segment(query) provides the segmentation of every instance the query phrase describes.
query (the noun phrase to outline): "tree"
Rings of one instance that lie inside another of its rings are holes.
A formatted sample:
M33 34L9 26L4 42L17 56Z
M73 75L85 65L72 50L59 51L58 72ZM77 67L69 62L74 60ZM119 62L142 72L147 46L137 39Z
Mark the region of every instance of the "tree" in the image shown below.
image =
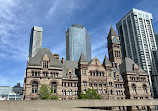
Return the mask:
M97 94L96 90L92 89L89 89L89 87L85 94L84 93L80 93L78 97L78 99L101 99L100 95Z
M53 88L47 86L46 84L42 84L40 89L39 90L40 99L43 100L49 100L47 99L55 100L59 98L57 97L56 94L55 95L51 89Z

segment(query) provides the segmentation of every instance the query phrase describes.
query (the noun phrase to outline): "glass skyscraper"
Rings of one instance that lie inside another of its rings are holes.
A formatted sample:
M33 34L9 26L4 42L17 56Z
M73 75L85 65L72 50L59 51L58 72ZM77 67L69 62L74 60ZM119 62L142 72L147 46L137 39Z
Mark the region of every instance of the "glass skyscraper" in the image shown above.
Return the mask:
M133 9L127 14L117 23L116 27L117 27L121 43L121 47L123 59L126 57L129 57L135 61L135 63L136 63L148 73L149 77L150 84L151 88L152 96L154 97L158 97L158 75L156 65L157 57L157 48L153 30L152 21L152 14L150 13L135 9Z
M38 51L41 47L42 49L42 40L43 32L43 28L41 27L34 26L31 31L30 37L29 52L29 57L31 57L35 56L35 55Z
M84 55L88 62L89 61L91 60L91 41L90 37L88 33L83 25L76 24L72 24L72 25L66 32L66 59L69 60L74 61L78 61L82 51Z

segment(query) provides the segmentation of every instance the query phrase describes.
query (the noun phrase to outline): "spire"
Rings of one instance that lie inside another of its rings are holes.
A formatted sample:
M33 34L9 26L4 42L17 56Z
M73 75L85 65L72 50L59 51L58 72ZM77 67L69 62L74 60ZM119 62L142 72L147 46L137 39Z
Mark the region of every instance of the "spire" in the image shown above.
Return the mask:
M118 36L116 32L115 31L112 26L111 26L110 30L108 34L108 38L110 36Z
M81 53L80 57L79 62L87 62L87 61L83 53Z
M111 62L109 60L106 55L105 55L103 63L105 67L106 66L108 65L112 66Z

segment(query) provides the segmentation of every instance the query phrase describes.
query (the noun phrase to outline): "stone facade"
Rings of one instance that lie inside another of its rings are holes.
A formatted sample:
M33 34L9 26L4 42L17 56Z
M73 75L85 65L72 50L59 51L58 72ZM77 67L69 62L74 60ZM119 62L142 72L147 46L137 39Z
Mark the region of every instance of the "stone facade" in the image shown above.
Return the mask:
M39 95L38 94L38 90L41 86L41 84L46 84L53 87L54 93L58 96L60 100L77 99L79 93L85 93L88 88L95 89L102 99L150 99L151 97L150 90L147 73L143 70L129 58L125 58L122 63L121 52L117 54L112 53L109 60L105 54L105 56L102 64L96 57L89 62L86 60L84 55L82 52L78 62L65 60L64 59L60 60L54 56L48 48L41 48L34 57L30 57L27 63L26 72L24 80L24 99L27 100L38 99ZM114 47L118 45L118 42L112 42L111 46L108 47L109 53L117 51L120 51L120 47ZM123 110L132 109L136 110L141 107L132 107L128 108L122 107L116 107L115 110ZM110 39L110 36L114 38L113 31L115 31L111 29L108 39ZM147 107L142 107L145 108Z

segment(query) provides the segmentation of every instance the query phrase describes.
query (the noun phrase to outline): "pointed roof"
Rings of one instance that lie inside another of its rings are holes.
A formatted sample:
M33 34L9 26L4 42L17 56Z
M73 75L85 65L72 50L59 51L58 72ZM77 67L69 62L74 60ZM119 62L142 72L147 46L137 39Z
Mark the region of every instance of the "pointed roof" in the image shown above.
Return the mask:
M105 54L105 56L103 62L104 65L112 65L110 61L109 60Z
M134 64L137 64L130 58L128 58L126 57L123 62L120 66L120 72L134 72ZM138 72L143 73L147 73L140 67L139 66Z
M30 57L28 61L28 64L34 66L41 66L42 65L42 61L41 63L43 56L44 58L46 54L49 59L51 68L52 66L55 67L62 67L62 64L59 62L58 61L54 56L51 51L47 48L40 48L39 50L34 57Z
M118 36L118 35L115 31L112 26L111 26L110 30L108 34L108 38L110 36Z
M79 62L87 62L87 61L83 53L81 53L80 57Z

